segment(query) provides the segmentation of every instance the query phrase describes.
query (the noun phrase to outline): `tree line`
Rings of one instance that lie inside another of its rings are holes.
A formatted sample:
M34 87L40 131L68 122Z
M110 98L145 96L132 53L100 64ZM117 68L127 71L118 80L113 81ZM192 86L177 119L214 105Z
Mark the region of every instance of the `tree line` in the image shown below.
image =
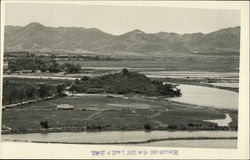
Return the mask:
M46 97L54 95L55 96L60 96L58 97L64 96L63 90L64 92L66 85L64 84L59 84L55 85L51 84L42 84L22 83L17 83L12 81L6 80L4 80L3 85L3 105L5 105L17 103L25 101L37 99L41 98L42 99Z
M25 57L26 58L22 57L19 58L14 60L10 60L8 63L8 68L11 72L18 71L27 70L31 70L34 72L38 70L42 71L40 72L44 72L48 71L52 73L64 72L69 74L74 73L79 73L81 70L81 66L80 64L68 63L61 64L57 63L54 59L48 59L37 57L28 57L30 58Z

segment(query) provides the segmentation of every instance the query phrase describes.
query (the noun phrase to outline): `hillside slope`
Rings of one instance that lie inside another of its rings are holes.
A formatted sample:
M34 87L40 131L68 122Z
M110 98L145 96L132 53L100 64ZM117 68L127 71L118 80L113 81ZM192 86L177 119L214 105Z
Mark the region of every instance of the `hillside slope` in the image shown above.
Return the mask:
M120 73L110 74L102 76L89 79L87 78L86 77L79 81L78 80L71 86L70 91L80 93L102 93L127 94L141 94L151 96L163 96L172 97L179 96L181 95L180 91L176 89L171 85L164 85L160 82L156 81L154 81L146 77L145 75L134 72L129 72L129 71L125 69Z
M196 52L200 53L207 52L215 53L220 52L239 52L240 42L240 27L222 29L211 33L205 34L201 33L185 34L181 35L176 33L170 33L162 32L151 34L153 33L146 33L140 30L136 30L117 36L106 33L94 28L64 27L47 27L35 22L34 22L23 27L17 26L5 26L5 51L21 51L25 50L32 51L65 51L69 50L73 52L75 51L90 52L100 52L102 51L114 53L123 52L151 53L156 52L166 53L167 52L187 52L191 53Z

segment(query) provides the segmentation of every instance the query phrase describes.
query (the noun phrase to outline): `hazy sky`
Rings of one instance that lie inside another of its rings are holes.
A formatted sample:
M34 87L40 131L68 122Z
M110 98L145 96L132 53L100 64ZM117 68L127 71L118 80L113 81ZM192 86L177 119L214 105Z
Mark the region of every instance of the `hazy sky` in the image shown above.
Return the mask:
M13 25L24 26L32 22L38 22L46 26L55 26L76 27L97 28L105 32L117 35L122 34L135 29L139 29L148 33L154 33L162 31L169 32L174 32L182 34L185 33L201 32L206 33L214 31L222 28L238 26L240 25L240 11L234 10L194 9L153 7L129 7L107 6L92 6L76 5L54 4L6 4L5 25Z

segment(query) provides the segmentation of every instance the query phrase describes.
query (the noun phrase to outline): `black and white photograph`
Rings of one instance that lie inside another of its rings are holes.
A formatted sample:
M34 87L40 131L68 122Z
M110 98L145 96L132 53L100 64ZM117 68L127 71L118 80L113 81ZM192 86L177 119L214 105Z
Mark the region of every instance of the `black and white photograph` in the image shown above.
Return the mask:
M5 3L3 33L2 78L2 105L1 142L15 143L83 145L150 147L160 147L212 149L237 149L239 135L238 130L241 106L239 104L240 77L241 41L242 22L240 9L229 9L170 7L106 5L39 3L19 3Z

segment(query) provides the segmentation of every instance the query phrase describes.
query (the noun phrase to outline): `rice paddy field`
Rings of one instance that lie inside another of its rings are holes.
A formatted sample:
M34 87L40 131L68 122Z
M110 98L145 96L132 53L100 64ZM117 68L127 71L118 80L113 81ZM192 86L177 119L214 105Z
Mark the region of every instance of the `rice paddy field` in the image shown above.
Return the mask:
M234 88L239 88L239 83L209 83L215 86L227 87Z
M106 67L113 68L125 68L123 67L130 68L151 68L157 70L160 68L166 71L196 71L219 72L239 72L239 55L197 55L180 53L173 56L169 55L161 56L161 60L157 55L153 58L149 59L127 59L108 61L72 61L72 63L77 63L84 67L90 68L93 67L108 68ZM60 61L60 63L71 62L69 61ZM148 71L146 70L139 70L142 71Z
M233 127L237 126L237 111L224 109L220 109L201 107L171 102L160 98L152 98L132 96L122 97L117 97L110 95L86 95L84 96L72 96L55 99L39 102L32 104L27 104L17 107L8 109L3 111L3 125L10 127L18 132L40 132L41 130L39 122L44 120L48 121L51 128L55 128L63 130L71 129L76 131L92 125L104 127L101 130L139 130L144 129L144 124L150 124L153 129L166 129L167 126L174 126L174 129L190 129L190 124L200 125L204 129L210 129L216 124L203 121L209 119L221 119L225 118L225 113L229 113L233 120L229 125ZM56 106L61 104L69 104L74 106L74 110L58 110Z

